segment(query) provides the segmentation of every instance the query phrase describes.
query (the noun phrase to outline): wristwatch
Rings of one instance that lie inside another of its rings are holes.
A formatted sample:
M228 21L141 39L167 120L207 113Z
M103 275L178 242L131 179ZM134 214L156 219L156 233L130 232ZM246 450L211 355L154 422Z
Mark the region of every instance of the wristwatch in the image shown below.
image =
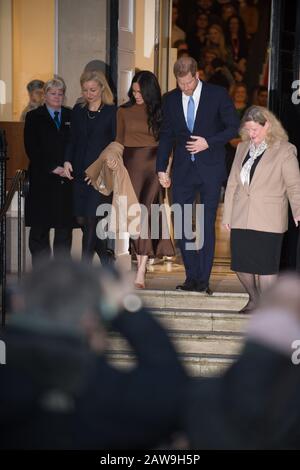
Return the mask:
M134 313L141 309L142 305L142 302L139 296L133 293L129 293L124 296L120 305L110 303L105 300L100 300L100 312L101 318L105 321L112 321L122 310L122 308L130 313Z

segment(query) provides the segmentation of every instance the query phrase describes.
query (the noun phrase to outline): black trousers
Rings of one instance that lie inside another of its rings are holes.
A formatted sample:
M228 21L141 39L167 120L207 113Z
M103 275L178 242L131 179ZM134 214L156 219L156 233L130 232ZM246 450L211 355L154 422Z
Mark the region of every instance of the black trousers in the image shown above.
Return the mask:
M97 235L97 225L101 218L97 217L87 216L89 217L78 217L77 220L80 225L83 234L82 241L82 258L88 261L92 261L95 251L100 259L102 265L112 264L114 260L114 245L111 240L106 239L102 240Z
M31 227L29 235L29 249L31 253L32 257L32 261L33 267L40 257L46 258L50 258L52 251L50 245L50 228L44 227L36 227ZM55 228L54 231L53 252L53 256L55 257L63 253L66 256L70 256L71 249L72 243L72 228Z

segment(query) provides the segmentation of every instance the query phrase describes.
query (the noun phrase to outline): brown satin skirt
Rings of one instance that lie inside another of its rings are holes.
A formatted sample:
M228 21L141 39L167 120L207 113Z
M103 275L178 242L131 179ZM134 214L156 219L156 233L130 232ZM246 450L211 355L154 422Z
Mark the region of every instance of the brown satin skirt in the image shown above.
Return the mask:
M174 256L174 247L171 239L151 239L151 205L161 203L162 199L162 189L159 183L156 171L156 163L157 147L125 147L123 157L124 164L128 172L139 203L147 207L148 221L148 238L139 238L135 240L131 239L131 247L137 255L147 255L151 257ZM158 229L159 233L161 233L161 229Z

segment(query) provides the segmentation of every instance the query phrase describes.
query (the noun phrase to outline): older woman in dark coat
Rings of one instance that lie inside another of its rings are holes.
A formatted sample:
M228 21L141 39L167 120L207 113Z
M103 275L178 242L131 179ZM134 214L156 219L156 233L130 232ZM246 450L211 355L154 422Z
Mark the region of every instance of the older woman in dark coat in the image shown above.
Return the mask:
M109 254L106 241L97 238L96 229L99 218L96 214L99 205L111 203L111 196L105 196L86 184L85 179L85 169L94 162L105 147L115 139L116 127L116 107L113 102L113 96L106 79L102 72L96 71L88 71L83 73L80 79L82 90L83 102L76 104L72 112L71 123L71 139L66 155L64 168L68 177L74 180L73 212L83 231L82 254L86 259L91 259L96 251L102 263L110 262Z
M29 247L34 265L39 256L50 256L51 251L49 237L50 228L55 228L53 248L54 255L63 250L69 253L71 248L73 219L72 214L72 183L67 179L63 168L65 151L69 137L71 109L62 106L65 94L65 83L59 79L48 80L45 86L45 104L27 114L25 122L24 135L25 149L30 162L28 166L30 187L25 203L25 217L26 225L31 227L29 237Z

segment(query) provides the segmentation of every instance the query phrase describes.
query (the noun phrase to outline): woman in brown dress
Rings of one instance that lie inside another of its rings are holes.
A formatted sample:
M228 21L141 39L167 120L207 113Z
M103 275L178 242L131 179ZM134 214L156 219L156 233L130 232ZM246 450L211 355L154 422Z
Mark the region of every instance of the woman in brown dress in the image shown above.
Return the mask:
M159 84L155 75L149 71L139 71L133 78L128 94L130 100L120 107L117 113L117 134L116 141L124 145L123 161L128 172L139 203L147 208L148 233L147 238L140 237L131 241L131 245L137 256L138 268L135 283L136 288L145 288L145 274L148 257L174 256L174 249L170 239L151 239L151 205L159 202L160 186L156 172L156 160L159 132L162 118L161 103L161 93ZM108 166L114 167L113 160Z

